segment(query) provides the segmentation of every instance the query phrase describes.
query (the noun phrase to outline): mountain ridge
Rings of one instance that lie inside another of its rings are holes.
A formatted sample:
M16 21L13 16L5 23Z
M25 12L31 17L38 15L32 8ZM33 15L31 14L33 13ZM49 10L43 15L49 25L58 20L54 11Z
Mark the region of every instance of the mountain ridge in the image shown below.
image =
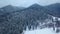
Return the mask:
M49 13L56 17L60 17L60 3L54 3L56 4L49 5L44 8L46 8L52 12Z

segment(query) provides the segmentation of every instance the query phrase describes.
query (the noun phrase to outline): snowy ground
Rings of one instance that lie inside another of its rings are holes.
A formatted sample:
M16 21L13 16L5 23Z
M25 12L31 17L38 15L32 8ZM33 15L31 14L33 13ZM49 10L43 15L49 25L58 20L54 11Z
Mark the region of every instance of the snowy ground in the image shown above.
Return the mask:
M49 28L39 29L40 28L33 30L32 29L30 30L26 29L28 30L24 31L24 34L60 34L60 33L56 33L56 32L51 29L53 28ZM50 20L49 22L51 23ZM60 20L59 18L58 20ZM40 25L41 25L41 24L40 23ZM44 24L43 23L43 25L44 25Z
M51 29L53 28L43 28L45 29L40 29L32 30L28 31L30 30L25 31L24 34L60 34L60 33L56 33Z

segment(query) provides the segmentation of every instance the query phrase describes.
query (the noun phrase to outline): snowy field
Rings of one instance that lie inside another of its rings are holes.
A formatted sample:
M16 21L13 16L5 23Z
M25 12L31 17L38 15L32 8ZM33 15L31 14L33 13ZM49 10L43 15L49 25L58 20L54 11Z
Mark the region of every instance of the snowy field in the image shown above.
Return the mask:
M52 28L48 28L40 29L39 28L37 29L31 30L33 29L29 30L28 31L28 27L26 31L24 31L24 34L60 34L60 33L56 33L55 30L54 32ZM58 20L60 21L60 17ZM55 19L55 18L54 17L54 19ZM40 23L40 25L41 25L41 24ZM44 25L44 24L43 23L43 25Z
M30 30L25 31L24 34L60 34L60 33L56 33L56 32L51 29L53 28L43 28L45 29L40 29L32 30L28 31Z

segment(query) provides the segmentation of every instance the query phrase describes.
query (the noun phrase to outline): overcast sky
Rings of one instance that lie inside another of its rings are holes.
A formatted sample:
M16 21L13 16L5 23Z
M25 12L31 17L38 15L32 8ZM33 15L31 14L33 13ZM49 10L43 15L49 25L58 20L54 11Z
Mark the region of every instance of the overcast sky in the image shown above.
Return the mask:
M0 0L0 7L2 7L8 5L20 6L28 7L29 6L35 3L37 3L41 5L47 5L55 3L59 3L60 1L60 0Z

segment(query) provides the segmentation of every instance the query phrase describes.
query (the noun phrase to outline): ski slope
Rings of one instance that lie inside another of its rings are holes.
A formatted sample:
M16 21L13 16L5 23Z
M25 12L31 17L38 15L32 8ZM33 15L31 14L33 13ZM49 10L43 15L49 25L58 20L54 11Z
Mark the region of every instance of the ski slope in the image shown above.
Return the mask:
M60 34L60 33L56 33L56 32L51 29L53 28L43 28L45 29L40 29L32 30L28 31L30 30L25 31L24 34Z

